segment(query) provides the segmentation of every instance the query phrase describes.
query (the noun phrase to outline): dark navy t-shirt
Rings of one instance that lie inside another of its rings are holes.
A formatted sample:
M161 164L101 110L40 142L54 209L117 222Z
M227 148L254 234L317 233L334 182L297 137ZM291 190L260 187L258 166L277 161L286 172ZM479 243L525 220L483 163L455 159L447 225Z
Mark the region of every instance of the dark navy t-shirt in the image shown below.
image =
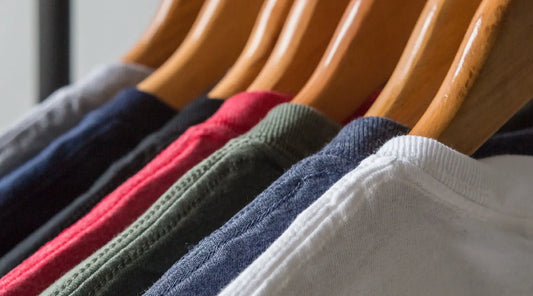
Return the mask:
M143 139L131 152L114 162L94 183L88 190L79 196L72 202L18 244L0 259L0 276L4 275L46 243L86 214L94 206L102 199L129 178L135 174L190 127L204 121L217 111L225 100L210 99L205 96L201 96L186 106L160 129Z
M57 139L35 157L0 180L0 241L0 256L4 254L38 227L67 205L76 197L87 190L100 175L116 160L131 150L146 136L159 128L177 112L151 95L130 87L120 92L108 103L87 115L77 126Z

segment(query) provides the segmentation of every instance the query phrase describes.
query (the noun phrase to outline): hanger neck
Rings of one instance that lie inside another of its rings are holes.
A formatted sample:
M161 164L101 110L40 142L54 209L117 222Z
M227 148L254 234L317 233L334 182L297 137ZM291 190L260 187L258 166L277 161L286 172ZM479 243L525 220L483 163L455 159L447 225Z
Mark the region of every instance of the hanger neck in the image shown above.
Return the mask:
M409 127L413 127L427 108L436 94L444 79L450 67L479 4L482 0L428 0L403 52L398 64L387 84L365 116L386 117Z
M213 89L209 94L209 97L216 98L228 98L240 92L245 91L248 86L252 83L266 62L275 44L288 13L293 0L266 0L245 47L243 51L235 63L222 79Z
M135 46L121 59L125 62L135 63L147 66L156 69L166 61L178 47L185 38L201 8L205 0L162 0L157 11L149 26Z
M314 107L335 121L342 122L349 118L375 91L384 86L396 65L425 2L424 0L397 1L383 0L352 0L345 13L333 37L312 76L292 102Z
M193 26L184 41L173 55L155 72L137 86L141 90L153 94L169 105L177 109L182 108L216 82L234 62L243 48L250 33L263 2L262 0L206 0Z
M345 0L324 1L320 0L296 0L292 6L279 38L272 52L265 65L249 87L248 91L261 90L273 90L293 94L297 93L309 78L319 61L330 40L341 17L349 1Z
M451 147L465 154L472 154L514 114L533 97L533 33L533 19L531 15L533 8L533 0L484 0L478 9L444 82L432 103L410 134L434 138Z

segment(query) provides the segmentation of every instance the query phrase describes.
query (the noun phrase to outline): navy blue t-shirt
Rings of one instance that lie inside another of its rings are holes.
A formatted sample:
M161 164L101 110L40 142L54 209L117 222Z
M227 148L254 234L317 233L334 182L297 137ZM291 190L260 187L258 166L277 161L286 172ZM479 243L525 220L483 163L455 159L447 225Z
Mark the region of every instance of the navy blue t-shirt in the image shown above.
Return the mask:
M81 218L93 207L108 194L141 169L158 154L175 140L190 127L204 121L217 111L225 100L210 99L203 95L186 106L160 129L146 137L130 152L114 162L94 183L87 191L77 197L73 201L13 248L0 259L0 276L4 275L19 264L47 242Z
M57 139L35 157L0 180L0 250L0 256L4 254L38 227L67 205L76 197L87 190L100 175L116 160L132 149L146 136L159 128L177 112L151 95L129 87L117 94L110 102L89 114L74 128Z

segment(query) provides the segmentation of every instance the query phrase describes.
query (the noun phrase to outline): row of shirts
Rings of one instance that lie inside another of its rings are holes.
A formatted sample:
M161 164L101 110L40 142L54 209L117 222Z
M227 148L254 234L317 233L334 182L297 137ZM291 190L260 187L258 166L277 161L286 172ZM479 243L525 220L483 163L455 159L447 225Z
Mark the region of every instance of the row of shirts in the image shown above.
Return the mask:
M533 127L527 126L496 134L471 159L435 141L423 137L407 136L408 128L385 118L361 117L342 127L309 107L290 103L291 96L273 92L244 92L225 101L202 96L177 113L153 96L130 87L149 74L151 70L128 63L102 67L84 80L60 90L0 136L0 226L0 291L2 295L229 295L341 295L350 294L521 295L533 291L533 241L531 235L533 156Z

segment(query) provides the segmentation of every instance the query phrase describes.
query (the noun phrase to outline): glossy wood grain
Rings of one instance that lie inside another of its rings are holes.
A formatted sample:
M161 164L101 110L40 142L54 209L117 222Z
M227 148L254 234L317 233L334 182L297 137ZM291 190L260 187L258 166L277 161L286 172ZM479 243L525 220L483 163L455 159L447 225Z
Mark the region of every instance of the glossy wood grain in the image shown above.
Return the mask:
M141 64L156 69L166 61L178 47L185 38L193 24L205 0L162 0L156 13L149 26L140 39L130 51L123 57L123 61Z
M203 92L225 73L235 61L242 50L251 31L263 2L262 0L207 0L200 12L198 17L186 38L177 50L160 68L137 86L141 90L153 94L174 108L180 109Z
M228 98L235 94L246 90L248 86L252 83L265 64L273 48L285 21L293 0L266 0L245 47L243 51L235 63L230 70L209 94L209 97L216 98Z
M327 46L348 3L348 0L296 0L290 11L279 38L271 55L268 59L264 67L247 90L273 90L287 93L296 94L306 82L314 70Z
M440 87L465 35L471 20L481 0L428 0L419 18L397 65L385 87L365 116L373 116L386 117L409 127L413 127L428 107Z
M483 0L474 17L451 67L440 89L427 110L412 130L411 134L433 138L465 154L472 154L514 114L533 97L533 0Z
M309 80L292 102L310 106L319 110L329 117L339 122L346 120L379 88L384 86L397 63L424 5L425 0L412 0L408 1L394 0L352 0L326 51L313 74Z

